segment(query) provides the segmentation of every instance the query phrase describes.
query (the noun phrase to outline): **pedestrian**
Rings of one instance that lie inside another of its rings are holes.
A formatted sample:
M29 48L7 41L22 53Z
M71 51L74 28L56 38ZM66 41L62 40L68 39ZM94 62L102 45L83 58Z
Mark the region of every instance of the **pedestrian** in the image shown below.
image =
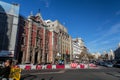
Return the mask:
M10 60L6 60L4 64L4 66L1 70L0 73L0 77L5 78L8 80L9 80L9 76L10 74L12 61Z

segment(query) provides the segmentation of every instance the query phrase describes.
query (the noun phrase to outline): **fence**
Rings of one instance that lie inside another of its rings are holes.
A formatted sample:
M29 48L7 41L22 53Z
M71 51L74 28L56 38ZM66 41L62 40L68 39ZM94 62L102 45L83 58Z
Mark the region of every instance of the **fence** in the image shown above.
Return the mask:
M55 65L50 64L46 65L29 65L31 64L27 65L19 65L20 68L24 70L24 69L27 70L36 70L49 69L97 69L97 66L94 64L84 64L70 63L72 64L58 65L59 64Z

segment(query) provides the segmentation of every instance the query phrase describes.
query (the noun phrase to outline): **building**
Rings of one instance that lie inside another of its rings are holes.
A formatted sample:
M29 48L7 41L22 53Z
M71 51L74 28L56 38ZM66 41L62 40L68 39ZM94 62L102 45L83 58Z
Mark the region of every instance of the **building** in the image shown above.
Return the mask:
M108 51L110 52L104 51L102 55L101 53L101 58L104 60L114 60L115 59L115 55L113 50Z
M55 63L55 59L56 55L58 52L58 33L52 29L50 28L45 29L47 30L46 33L47 37L46 35L46 39L49 39L45 41L47 41L48 41L48 43L46 42L46 46L48 47L48 53L47 51L48 55L48 59L47 62L54 63ZM47 34L47 32L48 32L48 33Z
M17 35L16 47L15 54L15 61L16 59L18 63L21 63L22 59L22 56L21 52L22 46L20 45L23 45L24 36L22 35L24 34L25 22L26 21L25 17L24 17L20 15L19 16L18 28Z
M80 48L80 44L78 40L79 39L74 39L72 40L73 50L73 60L78 59L79 61L79 56L81 52Z
M97 53L92 53L93 57L94 55L94 60L99 60L101 55L98 51Z
M39 63L46 62L45 59L46 61L46 57L45 53L47 53L46 48L48 48L47 45L47 41L45 40L47 40L46 36L47 38L46 34L48 34L48 33L45 28L46 27L44 22L42 18L40 13L38 13L34 16L31 14L25 22L25 24L23 36L23 44L20 46L22 46L20 54L22 58L21 61L22 59L21 63L32 63L34 64Z
M66 28L65 28L59 23L57 22L59 21L52 22L51 21L49 25L49 21L44 21L42 18L40 13L37 13L34 17L32 14L28 17L29 18L25 20L25 25L22 39L23 43L21 46L21 50L19 54L21 56L19 60L20 63L34 63L32 64L41 63L54 63L60 59L65 59L65 61L70 61L71 45L71 38L68 34ZM59 52L61 56L59 58L58 54ZM59 44L59 41L61 41L61 44ZM50 26L52 25L53 27ZM63 49L60 49L61 48ZM69 58L66 58L67 57Z
M55 61L54 62L58 61L59 60L63 60L66 62L64 63L70 62L71 47L71 37L68 33L66 28L61 24L60 23L58 20L54 21L48 20L46 20L46 23L48 27L48 29L52 30L54 33L54 37L52 37L56 40L53 41L54 47L53 45L54 49L54 54L53 52L54 57L52 57L56 59L54 59Z
M103 51L102 55L101 53L102 60L108 60L108 52L107 51Z
M108 54L108 60L114 60L115 58L114 52L115 51L111 50L110 51Z
M118 47L114 52L115 60L120 60L120 42L118 46Z
M76 38L72 40L73 53L72 54L72 59L78 61L80 60L80 54L87 50L84 44L84 41L80 38Z
M19 5L17 4L11 4L0 1L0 57L13 57L14 59L16 51L16 50L15 46L16 48L17 35L18 27L19 13Z
M54 42L53 43L54 39L53 36L54 38L54 33L48 29L46 29L45 34L45 61L48 63L53 63L54 62L53 58L54 54L53 56L54 52L53 50L54 50L53 46L55 45L53 44ZM57 49L56 48L56 50L57 50Z

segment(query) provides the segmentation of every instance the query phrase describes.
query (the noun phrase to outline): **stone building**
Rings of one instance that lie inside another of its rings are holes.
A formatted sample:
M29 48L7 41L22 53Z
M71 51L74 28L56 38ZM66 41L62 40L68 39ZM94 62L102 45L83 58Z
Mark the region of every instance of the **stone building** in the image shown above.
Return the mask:
M108 60L114 60L115 58L114 52L115 51L111 50L110 51L108 54Z
M44 51L45 47L44 49L45 45L45 24L42 18L40 13L38 13L34 16L31 14L26 21L23 35L24 38L22 47L21 51L22 63L31 63L35 64L33 63L38 63L45 62L45 55L44 53L45 49Z
M99 59L101 55L99 52L95 52L97 53L92 53L92 56L94 56L94 60L99 60Z
M52 42L56 44L57 44L56 49L56 51L54 48L54 56L55 60L54 58L55 61L61 60L60 59L65 61L65 63L70 62L70 55L72 51L70 50L72 49L71 46L71 37L68 33L66 28L61 24L60 23L60 22L56 20L57 21L46 20L46 22L49 30L50 28L54 33L55 31L56 36L57 34L56 41ZM54 47L55 49L55 46Z
M81 53L82 53L86 54L83 52L87 51L87 48L85 47L83 39L79 38L76 38L72 40L72 49L73 47L72 59L78 61L80 60L80 54L82 57Z
M48 27L46 22L42 19L42 17L40 13L38 13L34 16L31 14L28 18L27 20L26 18L25 24L23 36L23 44L20 46L22 46L20 54L21 55L20 59L21 58L20 60L22 60L21 63L30 63L34 64L43 63L54 63L55 59L54 56L55 58L55 54L57 54L58 50L58 33L55 32L57 31L54 31Z

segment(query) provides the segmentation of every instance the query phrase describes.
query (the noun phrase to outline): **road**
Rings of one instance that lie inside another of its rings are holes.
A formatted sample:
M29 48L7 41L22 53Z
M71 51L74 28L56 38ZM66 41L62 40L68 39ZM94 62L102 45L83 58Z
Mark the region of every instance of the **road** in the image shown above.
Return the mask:
M75 69L69 70L71 69L63 70L38 70L40 71L36 70L38 71L34 70L28 71L23 71L22 74L21 80L120 80L120 69L116 68L101 68L99 69Z

